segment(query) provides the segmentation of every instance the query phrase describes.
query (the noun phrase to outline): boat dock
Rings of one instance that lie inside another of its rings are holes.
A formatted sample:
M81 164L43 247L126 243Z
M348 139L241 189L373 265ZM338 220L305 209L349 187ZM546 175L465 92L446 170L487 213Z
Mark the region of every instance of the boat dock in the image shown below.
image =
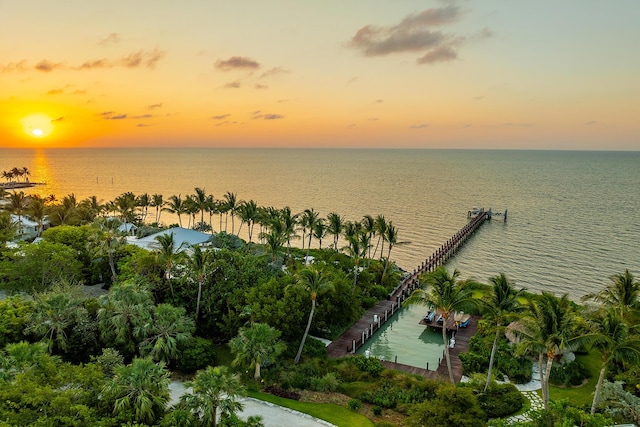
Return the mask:
M328 357L337 358L355 354L358 349L385 323L400 309L404 300L416 289L420 287L419 278L424 273L433 271L440 266L444 265L448 259L456 253L468 239L486 220L491 218L491 210L474 209L473 215L469 213L470 221L415 269L403 279L401 283L389 294L387 300L381 300L340 336L327 346ZM471 315L468 327L456 331L456 345L450 353L466 351L470 334L465 340L465 336L476 331L476 319ZM401 368L406 365L394 364L399 367L392 368L408 372L416 370L434 372L434 374L423 373L418 375L430 377L437 374L433 371L423 370L413 367ZM455 329L455 324L447 325L447 329ZM386 364L393 363L386 360ZM447 375L445 364L444 372ZM456 322L452 318L450 322ZM462 371L460 366L460 377Z

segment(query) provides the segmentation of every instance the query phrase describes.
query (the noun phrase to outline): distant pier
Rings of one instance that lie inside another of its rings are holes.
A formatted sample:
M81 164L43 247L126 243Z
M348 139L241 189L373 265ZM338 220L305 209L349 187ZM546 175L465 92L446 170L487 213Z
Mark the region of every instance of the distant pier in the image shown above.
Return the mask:
M433 271L440 266L444 265L448 259L456 253L468 239L486 220L491 218L491 210L475 209L469 212L469 222L449 239L439 248L407 276L403 280L388 296L387 300L383 300L367 311L361 319L356 322L339 337L327 346L328 355L333 358L337 358L353 354L385 323L399 310L403 302L416 289L420 287L419 278L424 273ZM457 353L465 351L468 344L468 338L456 344ZM465 329L463 336L475 331L476 319L472 315L470 327ZM395 369L406 371L405 365L398 365ZM394 362L386 361L385 366L389 365ZM422 375L432 377L432 375Z
M30 182L29 181L25 182L12 182L0 183L0 188L2 188L6 190L29 188L41 185L47 185L44 183L34 182Z

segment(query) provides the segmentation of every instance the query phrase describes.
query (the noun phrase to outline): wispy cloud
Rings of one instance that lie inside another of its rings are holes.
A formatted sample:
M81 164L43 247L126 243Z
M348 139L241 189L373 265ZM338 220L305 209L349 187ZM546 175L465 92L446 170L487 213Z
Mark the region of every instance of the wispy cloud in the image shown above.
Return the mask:
M132 120L148 119L154 117L152 114L133 115L126 113L115 113L111 111L107 111L96 114L106 120L115 120L134 119Z
M61 63L52 62L47 60L42 60L35 65L35 69L39 71L45 72L49 72L53 71L57 69L64 68L64 65Z
M597 124L597 121L595 120L591 120L586 122L585 121L585 126L593 126Z
M231 114L223 114L219 115L211 116L211 119L216 120L223 120L231 116Z
M256 70L260 68L260 64L256 61L252 59L245 57L234 56L226 60L217 60L215 64L215 68L223 71L242 70Z
M160 108L163 106L163 103L155 103L157 104L152 104L148 106L147 105L147 110L152 110Z
M54 122L60 122L66 119L62 116L51 120L52 124Z
M109 35L99 40L98 44L103 46L105 45L116 44L120 42L120 38L118 34L116 33L110 33Z
M282 119L285 117L283 115L270 113L261 113L261 111L256 111L252 113L252 119L273 120L277 120Z
M27 71L28 69L26 60L22 60L18 62L14 62L6 64L7 65L0 64L0 72L4 73L7 72L16 72Z
M290 72L290 71L281 67L275 67L268 70L266 71L260 75L260 78L266 78L276 76L282 74L286 74Z
M255 84L254 87L256 89L268 89L269 87L269 86L262 84Z
M348 43L348 46L357 50L367 57L384 56L394 54L413 52L425 52L416 60L416 64L430 64L455 60L458 56L456 49L466 41L465 37L441 31L432 27L438 27L454 23L460 20L464 13L458 6L451 5L439 8L431 8L407 16L399 24L388 26L366 25L358 30ZM486 28L471 37L475 39L491 37L492 31Z
M223 85L222 87L225 88L229 88L234 89L242 87L242 83L238 80L230 82L229 82Z
M422 123L424 124L417 124L409 126L409 128L414 129L422 129L430 127L428 126L430 125L426 124Z
M136 68L142 66L149 68L154 68L159 60L163 57L165 53L157 49L150 51L141 51L135 52L125 57L121 58L120 63L122 65L129 68Z

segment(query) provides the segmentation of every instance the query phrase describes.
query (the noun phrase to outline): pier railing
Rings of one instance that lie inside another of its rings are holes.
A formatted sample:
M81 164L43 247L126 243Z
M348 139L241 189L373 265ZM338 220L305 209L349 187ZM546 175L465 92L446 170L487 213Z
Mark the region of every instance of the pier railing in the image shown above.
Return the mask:
M328 347L328 353L334 357L340 357L346 354L353 354L400 309L404 300L409 297L414 290L420 286L419 278L423 273L430 272L443 265L457 252L468 239L490 216L490 211L481 210L468 223L457 232L407 276L403 280L388 296L387 301L381 301L375 306L366 312L364 316Z

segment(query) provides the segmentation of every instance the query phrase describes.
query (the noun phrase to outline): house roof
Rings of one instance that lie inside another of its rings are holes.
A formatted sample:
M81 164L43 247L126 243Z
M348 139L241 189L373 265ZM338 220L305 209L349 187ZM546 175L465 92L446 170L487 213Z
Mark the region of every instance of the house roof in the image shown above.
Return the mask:
M135 245L151 251L159 248L159 244L155 238L161 235L173 234L175 245L177 247L187 247L195 245L201 245L209 241L212 235L193 230L178 227L174 227L139 239L129 239L128 242Z

